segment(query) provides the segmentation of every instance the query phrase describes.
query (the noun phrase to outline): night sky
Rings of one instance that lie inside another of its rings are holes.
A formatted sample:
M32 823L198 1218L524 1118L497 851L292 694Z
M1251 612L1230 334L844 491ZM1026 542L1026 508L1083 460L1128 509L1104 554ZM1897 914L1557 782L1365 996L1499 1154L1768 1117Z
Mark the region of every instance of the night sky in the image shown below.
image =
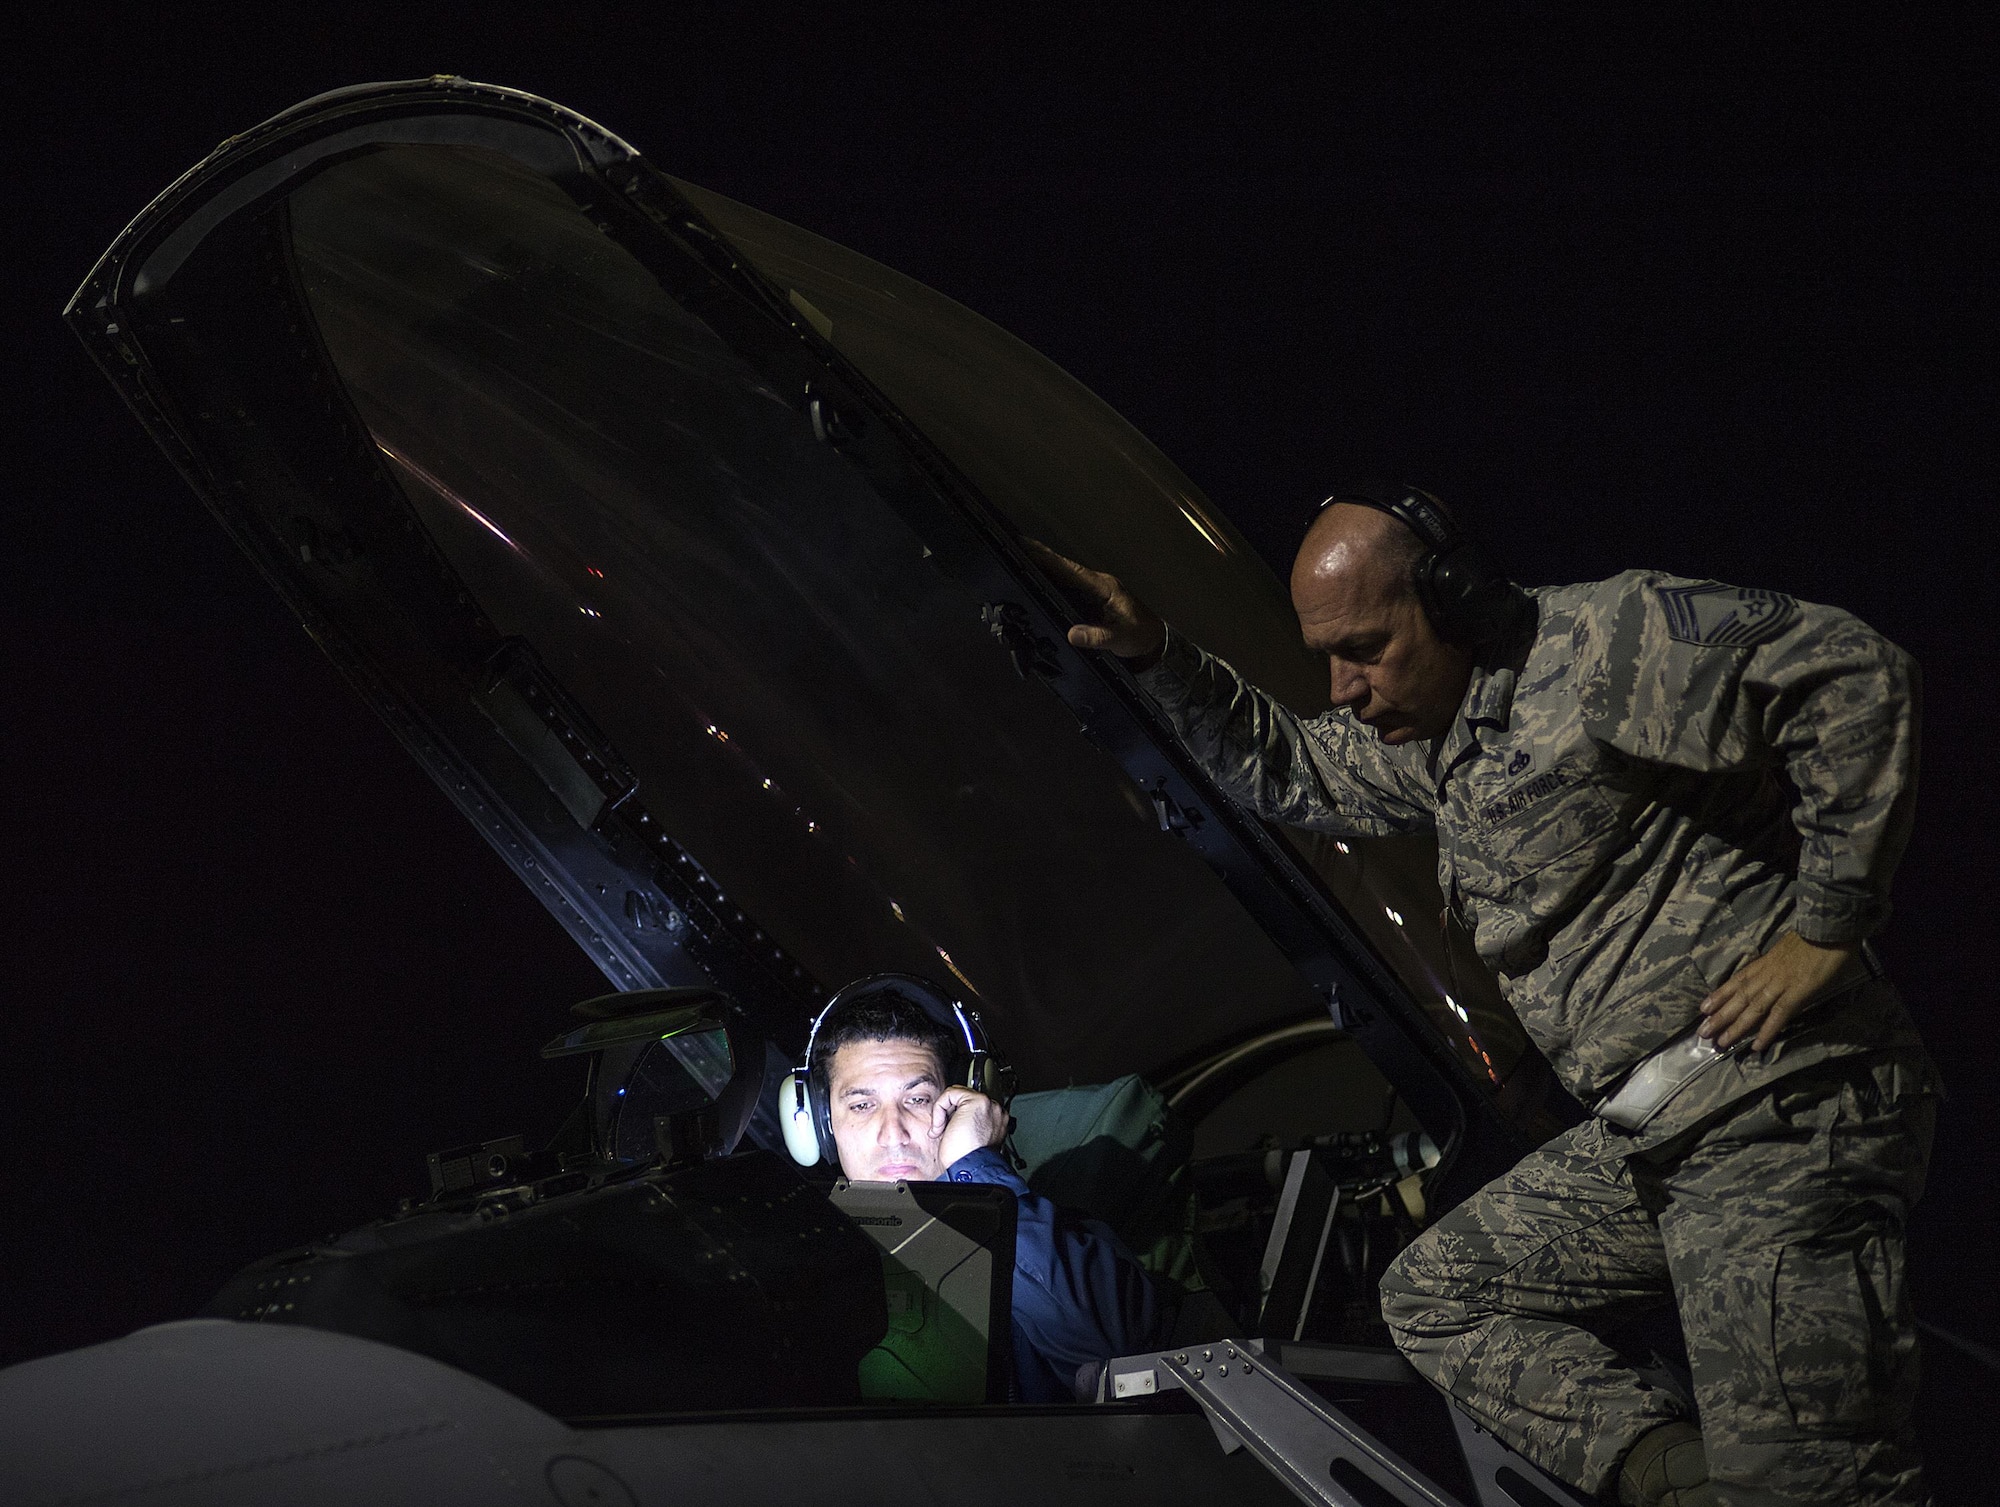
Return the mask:
M426 1150L516 1130L546 1135L578 1084L534 1054L602 979L376 723L169 468L57 318L63 302L126 220L218 141L309 95L347 84L448 71L541 93L608 125L669 171L830 236L936 286L1024 337L1091 386L1171 455L1283 571L1302 508L1343 475L1397 472L1456 501L1523 581L1579 581L1637 565L1776 589L1850 608L1920 658L1928 683L1922 809L1882 948L1943 1064L1952 1095L1912 1244L1921 1313L1998 1346L1994 948L1994 527L1996 78L1975 26L1829 31L1805 18L1617 22L1547 6L1486 7L1480 32L1356 6L1318 32L1257 32L1187 13L1115 35L1058 23L980 30L767 6L633 25L612 6L341 11L276 6L247 28L144 9L16 57L10 96L4 570L8 879L0 1143L10 1204L0 1225L0 1363L189 1313L248 1259L373 1217L423 1187Z

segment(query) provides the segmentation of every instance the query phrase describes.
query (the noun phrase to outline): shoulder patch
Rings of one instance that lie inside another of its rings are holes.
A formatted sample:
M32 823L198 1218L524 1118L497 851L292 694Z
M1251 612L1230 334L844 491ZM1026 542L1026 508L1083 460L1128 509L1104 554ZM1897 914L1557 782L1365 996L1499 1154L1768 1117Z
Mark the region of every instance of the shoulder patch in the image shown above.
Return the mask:
M1766 642L1785 629L1799 614L1798 602L1794 598L1778 592L1706 582L1694 585L1663 588L1659 593L1671 638L1702 646L1749 647Z

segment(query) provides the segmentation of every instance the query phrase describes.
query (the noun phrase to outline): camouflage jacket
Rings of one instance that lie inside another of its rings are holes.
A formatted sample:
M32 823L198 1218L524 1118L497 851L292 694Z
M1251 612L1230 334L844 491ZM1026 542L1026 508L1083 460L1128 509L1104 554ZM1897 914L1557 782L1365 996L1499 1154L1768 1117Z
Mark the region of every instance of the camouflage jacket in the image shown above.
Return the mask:
M1693 1027L1706 994L1787 929L1820 943L1858 943L1887 918L1890 877L1911 828L1917 759L1918 677L1915 661L1851 615L1777 594L1633 571L1602 582L1534 590L1535 627L1474 671L1456 722L1432 741L1389 747L1344 709L1302 720L1171 629L1161 661L1139 677L1190 751L1235 801L1274 821L1347 835L1436 830L1440 885L1527 1031L1574 1094L1590 1104L1640 1060ZM1766 1058L1737 1062L1721 1077L1745 1091L1784 1055L1786 1069L1908 1035L1907 1021L1860 1020L1847 1008L1807 1012Z

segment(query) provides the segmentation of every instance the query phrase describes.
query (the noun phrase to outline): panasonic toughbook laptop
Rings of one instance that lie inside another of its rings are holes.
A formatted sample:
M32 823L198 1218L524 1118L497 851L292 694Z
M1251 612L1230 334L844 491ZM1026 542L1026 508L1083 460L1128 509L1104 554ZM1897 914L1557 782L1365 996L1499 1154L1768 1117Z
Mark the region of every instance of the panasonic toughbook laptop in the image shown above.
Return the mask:
M842 1182L831 1193L835 1206L876 1242L880 1252L888 1325L882 1340L861 1360L859 1374L863 1398L968 1403L1007 1400L1011 1381L1011 1295L1016 1229L1015 1195L1000 1186L946 1182Z

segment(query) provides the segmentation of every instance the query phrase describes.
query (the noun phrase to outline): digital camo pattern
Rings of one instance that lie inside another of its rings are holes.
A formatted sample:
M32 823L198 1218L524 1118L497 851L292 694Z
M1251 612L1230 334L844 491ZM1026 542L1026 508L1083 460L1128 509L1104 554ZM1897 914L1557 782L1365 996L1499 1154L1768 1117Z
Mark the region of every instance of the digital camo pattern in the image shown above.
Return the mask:
M1343 834L1437 829L1441 885L1528 1031L1575 1094L1592 1103L1642 1059L1695 1025L1704 996L1788 928L1824 944L1860 941L1886 919L1890 878L1909 831L1915 788L1919 688L1914 663L1864 624L1834 609L1654 574L1629 573L1602 583L1537 591L1533 633L1475 671L1457 724L1435 744L1388 748L1344 711L1302 722L1188 642L1170 634L1161 663L1141 678L1190 749L1232 797L1271 819ZM1902 1287L1902 1219L1922 1188L1935 1073L1892 986L1846 979L1767 1052L1722 1060L1636 1137L1593 1118L1446 1215L1400 1258L1383 1285L1385 1314L1416 1366L1551 1472L1602 1492L1627 1447L1683 1405L1632 1369L1588 1328L1676 1297L1689 1339L1711 1472L1734 1503L1921 1501L1920 1473L1907 1437L1916 1352Z
M1139 678L1194 755L1233 799L1276 821L1348 835L1437 829L1440 884L1525 1028L1575 1095L1592 1103L1641 1059L1695 1025L1703 997L1787 928L1820 943L1858 942L1886 919L1890 878L1909 833L1917 776L1918 678L1913 660L1857 619L1833 608L1654 573L1630 572L1603 582L1533 591L1538 623L1522 642L1475 669L1458 722L1435 743L1388 747L1344 710L1303 721L1184 638L1170 633L1162 661ZM1740 1093L1813 1062L1882 1046L1908 1023L1849 1019L1830 1033L1817 1011L1796 1022L1769 1059L1737 1059L1717 1081ZM1713 1086L1669 1112L1678 1125L1714 1107Z
M1904 1281L1903 1221L1921 1193L1936 1107L1926 1063L1892 1052L1827 1064L1766 1088L1709 1122L1662 1141L1639 1141L1596 1119L1564 1134L1432 1226L1398 1258L1383 1282L1384 1315L1411 1363L1506 1441L1557 1476L1607 1496L1624 1453L1649 1429L1689 1413L1685 1400L1641 1374L1592 1331L1676 1300L1689 1354L1710 1479L1725 1504L1916 1504L1926 1499L1910 1426L1919 1354Z

